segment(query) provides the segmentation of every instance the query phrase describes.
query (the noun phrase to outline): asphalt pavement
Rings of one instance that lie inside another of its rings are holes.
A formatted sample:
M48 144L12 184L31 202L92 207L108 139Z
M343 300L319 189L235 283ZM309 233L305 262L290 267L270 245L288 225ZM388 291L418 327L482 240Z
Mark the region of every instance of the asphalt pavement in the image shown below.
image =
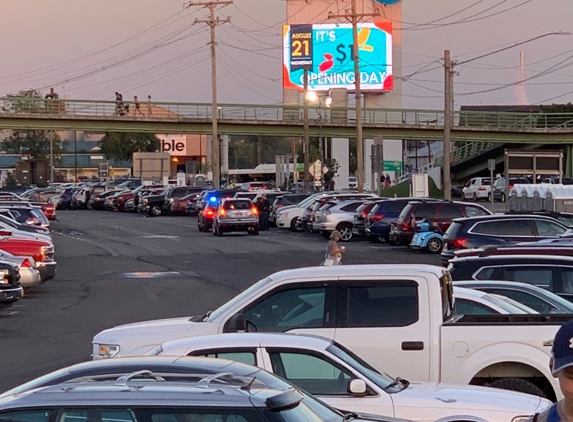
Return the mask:
M262 233L257 237L244 234L227 234L222 238L198 231L196 217L149 217L141 215L95 211L61 211L52 227L58 265L56 278L36 288L15 305L13 314L0 316L0 392L58 368L90 359L92 337L100 330L120 324L154 319L205 314L260 279L279 270L319 265L324 256L327 241L320 235L273 229ZM374 245L362 239L346 243L344 264L389 263L411 264L422 263L439 265L439 256L383 244Z

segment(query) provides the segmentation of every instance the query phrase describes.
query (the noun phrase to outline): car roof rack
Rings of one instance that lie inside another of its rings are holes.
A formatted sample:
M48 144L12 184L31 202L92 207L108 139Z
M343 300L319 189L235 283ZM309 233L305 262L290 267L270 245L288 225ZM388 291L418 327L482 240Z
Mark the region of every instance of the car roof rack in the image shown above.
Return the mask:
M221 372L223 373L218 373L202 379L197 383L197 387L204 388L209 388L210 383L215 380L226 379L231 379L234 377L233 373L229 372Z

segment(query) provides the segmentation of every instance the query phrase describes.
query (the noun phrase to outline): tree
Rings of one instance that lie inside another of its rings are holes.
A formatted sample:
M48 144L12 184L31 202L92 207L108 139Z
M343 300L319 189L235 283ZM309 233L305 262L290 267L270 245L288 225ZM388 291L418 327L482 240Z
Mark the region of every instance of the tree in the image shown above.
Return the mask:
M68 141L62 141L56 133L50 134L50 131L40 130L14 130L11 134L2 144L2 150L11 154L18 154L26 157L30 159L45 159L49 157L50 153L50 135L52 138L52 143L53 147L54 159L57 162L61 160L61 155L64 151L64 147Z
M21 91L16 94L8 94L4 103L6 109L12 112L41 113L46 112L46 101L43 95L38 91L33 89Z
M121 162L131 161L133 153L140 152L155 152L159 150L161 145L159 138L153 134L143 133L127 133L107 132L100 142L101 152L105 155L108 160L113 158Z

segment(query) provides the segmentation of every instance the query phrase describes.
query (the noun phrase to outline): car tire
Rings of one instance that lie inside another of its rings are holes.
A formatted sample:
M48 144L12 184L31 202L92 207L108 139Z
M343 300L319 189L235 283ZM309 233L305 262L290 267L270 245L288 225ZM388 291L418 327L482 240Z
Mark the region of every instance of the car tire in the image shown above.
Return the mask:
M149 215L154 217L156 216L160 216L162 212L162 210L160 206L158 205L152 205L149 210Z
M202 231L205 232L209 232L210 230L209 231L209 226L207 224L203 223L203 226Z
M297 217L296 217L292 219L290 223L290 229L292 232L296 232L297 230L296 223L298 219Z
M223 235L222 229L221 231L220 228L217 228L215 234L217 235L215 236L222 237ZM213 227L215 227L214 225Z
M252 235L257 236L259 235L259 229L255 229L252 233Z
M477 195L474 191L473 197L473 201L477 202L478 200Z
M496 388L520 392L535 395L541 397L546 398L546 395L542 389L535 384L530 381L524 379L518 378L502 378L485 385L488 387Z
M441 253L441 252L443 248L443 241L440 239L436 237L436 238L431 239L426 246L424 250L429 253L435 253L433 254Z
M337 228L337 229L340 233L341 237L340 236L340 241L344 242L348 242L349 241L353 238L352 225L353 224L345 223L341 223Z

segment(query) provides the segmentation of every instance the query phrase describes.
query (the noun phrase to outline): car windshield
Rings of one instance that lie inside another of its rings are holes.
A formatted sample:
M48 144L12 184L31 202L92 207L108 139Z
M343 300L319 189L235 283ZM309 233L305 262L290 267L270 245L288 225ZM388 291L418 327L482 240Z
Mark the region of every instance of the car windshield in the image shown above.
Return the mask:
M305 208L315 201L314 200L319 196L317 195L312 195L299 202L297 205L298 208Z
M270 283L272 279L268 277L257 282L215 310L209 313L207 318L203 321L211 322L215 321L219 317L223 316L239 304L247 297L248 297L256 291L260 289L263 289L265 285Z
M387 374L380 372L349 350L337 343L333 342L326 350L339 358L358 372L362 374L382 389L386 389L396 381L393 378Z

